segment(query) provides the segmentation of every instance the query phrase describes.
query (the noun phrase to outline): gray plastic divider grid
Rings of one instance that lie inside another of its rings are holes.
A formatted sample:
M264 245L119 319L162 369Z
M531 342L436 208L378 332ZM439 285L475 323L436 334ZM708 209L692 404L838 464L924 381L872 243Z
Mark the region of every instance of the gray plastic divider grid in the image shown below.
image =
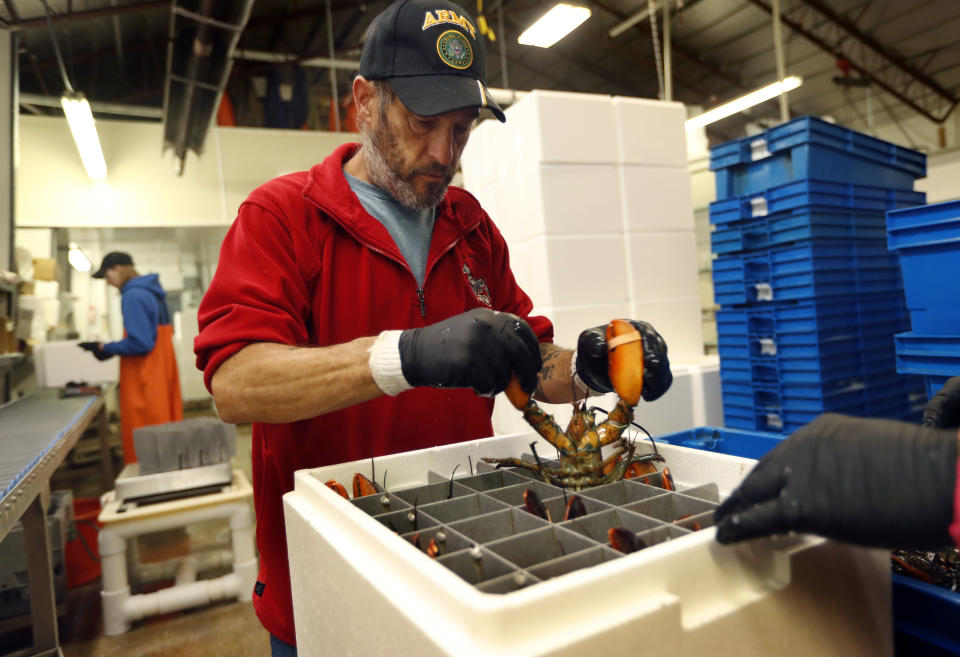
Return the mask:
M625 556L608 543L608 529L619 526L631 532L647 547L711 527L719 498L718 485L711 483L672 492L659 487L661 475L620 481L572 493L534 478L532 473L516 468L492 470L490 465L480 464L480 473L439 482L440 474L428 473L429 484L352 499L351 503L421 550L436 549L435 559L460 577L486 593L509 593L564 574ZM525 510L523 492L532 488L547 507L551 520L543 519ZM571 521L562 521L568 497L579 493L588 513ZM556 468L557 462L544 460L545 464Z

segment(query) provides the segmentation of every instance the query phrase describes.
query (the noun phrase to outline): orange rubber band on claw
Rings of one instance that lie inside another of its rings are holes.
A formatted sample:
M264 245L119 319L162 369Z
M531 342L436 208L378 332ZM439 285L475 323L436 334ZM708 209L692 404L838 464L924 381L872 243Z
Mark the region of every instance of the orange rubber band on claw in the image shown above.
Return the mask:
M638 341L642 341L642 336L637 330L630 333L619 335L607 341L608 351L611 351L622 345Z

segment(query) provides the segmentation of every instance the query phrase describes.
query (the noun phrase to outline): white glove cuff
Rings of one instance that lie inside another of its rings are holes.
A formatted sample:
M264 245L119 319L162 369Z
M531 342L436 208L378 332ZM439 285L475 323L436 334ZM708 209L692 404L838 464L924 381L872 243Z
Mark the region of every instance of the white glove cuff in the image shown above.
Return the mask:
M374 380L378 387L387 395L394 396L402 392L414 388L407 381L403 375L399 348L399 341L402 330L392 330L380 332L369 352L369 365Z

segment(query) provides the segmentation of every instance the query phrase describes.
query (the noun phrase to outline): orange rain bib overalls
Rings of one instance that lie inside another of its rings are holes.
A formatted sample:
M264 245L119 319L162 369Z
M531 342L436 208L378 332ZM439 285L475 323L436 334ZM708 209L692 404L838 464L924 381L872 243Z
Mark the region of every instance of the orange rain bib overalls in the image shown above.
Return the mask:
M161 303L162 315L161 321L167 322L158 325L156 341L152 350L144 355L121 355L119 388L120 396L121 430L124 464L137 462L132 431L139 427L183 420L182 400L177 366L173 344L173 330L165 303Z

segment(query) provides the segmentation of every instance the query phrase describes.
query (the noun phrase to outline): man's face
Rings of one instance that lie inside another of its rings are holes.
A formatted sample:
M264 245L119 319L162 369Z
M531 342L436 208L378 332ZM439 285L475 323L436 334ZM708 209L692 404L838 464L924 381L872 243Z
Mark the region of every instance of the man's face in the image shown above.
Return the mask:
M432 117L422 117L411 112L394 96L386 109L375 95L370 123L363 131L363 146L369 177L373 183L386 189L404 206L413 209L425 209L434 207L442 200L455 172L478 112L475 108L463 109Z
M119 289L122 276L122 270L121 266L114 266L107 270L104 277L107 283Z

